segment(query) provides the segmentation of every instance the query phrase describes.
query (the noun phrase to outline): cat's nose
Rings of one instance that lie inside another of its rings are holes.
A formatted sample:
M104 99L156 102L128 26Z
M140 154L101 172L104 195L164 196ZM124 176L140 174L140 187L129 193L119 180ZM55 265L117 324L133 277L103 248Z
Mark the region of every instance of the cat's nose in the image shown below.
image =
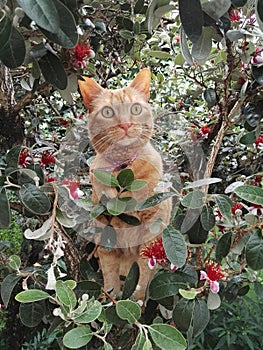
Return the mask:
M130 123L122 123L124 124L119 124L120 129L121 128L127 133L128 130L131 125Z

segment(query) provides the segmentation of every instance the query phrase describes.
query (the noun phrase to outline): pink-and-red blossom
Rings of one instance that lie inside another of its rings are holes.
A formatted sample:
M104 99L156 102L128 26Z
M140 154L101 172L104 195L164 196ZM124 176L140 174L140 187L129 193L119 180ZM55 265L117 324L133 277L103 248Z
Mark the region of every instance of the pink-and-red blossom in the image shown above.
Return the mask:
M82 197L84 193L80 190L80 182L78 180L68 179L64 179L62 182L62 184L66 186L68 189L69 190L71 199L76 200L81 197Z
M157 264L164 265L168 263L168 261L165 250L164 249L162 239L161 237L157 238L157 239L150 243L141 250L141 256L149 258L148 264L151 269Z
M86 68L86 62L89 58L93 58L95 54L94 53L94 52L88 44L84 42L79 42L71 51L71 53L73 61L73 66L77 68Z
M205 263L205 271L201 270L200 273L200 280L206 280L210 287L211 292L216 293L220 292L219 291L219 282L217 281L224 280L226 276L224 272L221 268L219 264L213 261L212 261Z
M18 165L24 167L26 167L30 162L30 158L28 154L28 150L27 149L23 149L20 153L18 161Z
M241 16L239 10L232 10L229 16L230 21L233 22L239 22L241 18Z
M55 164L56 161L54 156L53 155L53 154L48 151L44 151L42 154L41 159L41 166L44 167L47 165L54 164Z
M234 215L238 215L242 214L242 210L243 206L242 203L234 203L234 205L231 209L232 214Z

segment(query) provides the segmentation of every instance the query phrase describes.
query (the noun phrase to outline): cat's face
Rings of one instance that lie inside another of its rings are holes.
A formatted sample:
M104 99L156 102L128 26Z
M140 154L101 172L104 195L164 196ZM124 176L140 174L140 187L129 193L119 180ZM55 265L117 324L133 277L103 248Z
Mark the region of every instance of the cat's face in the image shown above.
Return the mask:
M149 97L150 73L149 69L143 69L135 78L130 85L121 89L115 90L104 89L93 80L87 77L84 81L79 81L79 85L83 100L85 105L90 112L89 117L89 131L91 140L95 149L99 154L108 150L113 146L119 148L123 147L138 148L146 144L149 140L152 134L153 124L151 112L150 108L147 102Z

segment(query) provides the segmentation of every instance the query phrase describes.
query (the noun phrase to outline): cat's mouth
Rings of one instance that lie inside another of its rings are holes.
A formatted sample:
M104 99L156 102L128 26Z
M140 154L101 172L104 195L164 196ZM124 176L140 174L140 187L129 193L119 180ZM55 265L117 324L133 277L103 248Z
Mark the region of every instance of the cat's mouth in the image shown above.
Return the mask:
M117 141L118 144L122 146L128 146L133 144L137 142L138 141L137 137L133 137L126 134L122 137L122 138Z

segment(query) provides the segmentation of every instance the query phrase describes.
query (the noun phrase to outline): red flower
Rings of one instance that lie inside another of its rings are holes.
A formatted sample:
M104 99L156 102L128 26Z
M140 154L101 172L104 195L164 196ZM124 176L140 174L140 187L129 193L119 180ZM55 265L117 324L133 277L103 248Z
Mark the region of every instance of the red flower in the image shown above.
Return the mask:
M41 162L42 167L44 167L49 164L54 164L55 162L56 161L54 156L49 151L45 151L42 153Z
M242 86L246 81L244 77L240 76L237 81L237 85Z
M141 250L141 255L145 257L159 259L157 260L167 259L163 244L161 236L154 241Z
M157 263L161 265L168 263L168 261L163 245L162 239L163 238L159 237L144 248L141 251L141 256L150 258L149 259L149 264L148 264L150 268L153 268L155 265Z
M211 133L211 129L209 127L205 126L201 126L200 130L202 135L207 135Z
M200 280L206 280L206 282L210 285L210 289L212 293L218 293L220 288L218 280L224 279L225 278L225 274L221 269L220 265L212 261L211 261L207 263L206 264L206 271L200 271Z
M85 68L86 66L86 64L85 59L94 57L94 53L90 46L87 44L83 42L84 43L78 43L75 47L71 52L72 52L73 61L73 65L77 68Z
M243 211L242 210L243 206L241 203L236 203L235 202L234 207L231 208L231 211L233 215L236 215L236 211L239 210Z
M68 128L70 125L69 121L65 119L60 119L60 125L66 127L64 128Z
M215 281L220 280L224 278L225 278L225 274L221 269L220 265L212 261L206 263L206 271L207 277L208 277L210 281Z
M253 182L254 182L254 185L256 185L260 184L262 180L262 176L256 176Z
M69 190L71 199L75 200L82 196L83 194L83 192L79 189L80 183L79 181L71 179L64 179L62 182L63 185L67 185L66 186Z
M23 149L20 153L18 161L18 164L21 166L26 167L29 163L28 151L27 149Z
M254 141L256 142L254 142L256 146L260 146L258 145L263 144L263 135L262 135L258 136L258 138Z
M235 11L234 9L233 11L231 11L229 18L231 22L239 22L241 18L240 14L238 10Z

